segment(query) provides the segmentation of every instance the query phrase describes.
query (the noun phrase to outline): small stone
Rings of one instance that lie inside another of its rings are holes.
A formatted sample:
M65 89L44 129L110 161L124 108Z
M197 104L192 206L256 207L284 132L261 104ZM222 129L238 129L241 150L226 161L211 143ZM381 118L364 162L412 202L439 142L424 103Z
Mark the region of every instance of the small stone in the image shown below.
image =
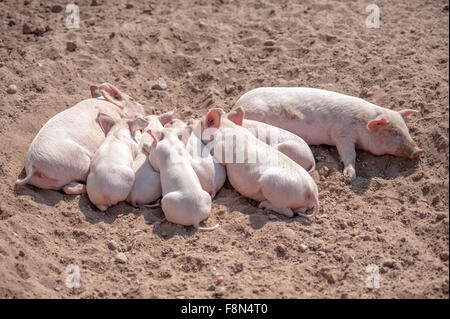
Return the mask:
M117 249L117 245L114 240L109 240L111 241L108 241L107 245L110 250L115 250Z
M282 245L284 244L279 244L276 248L279 253L283 255L286 254L287 250L286 246Z
M51 8L51 12L56 13L58 13L62 11L63 10L62 6L58 5L53 5Z
M435 196L432 200L432 204L434 205L438 203L440 199L439 195Z
M152 86L152 89L157 90L163 90L167 89L167 85L166 81L162 78L159 78L156 83Z
M62 290L62 288L60 287L55 287L54 290L58 292Z
M76 43L72 42L68 42L67 41L66 46L67 51L71 52L75 51L77 47Z
M300 244L299 247L299 251L301 252L305 252L308 248L305 244Z
M6 92L9 94L15 94L17 91L17 86L15 85L11 85L7 88Z
M110 33L109 38L111 39L115 37L115 32L111 32L113 33Z
M215 64L219 64L223 62L222 61L220 58L214 58L213 61Z
M395 264L395 261L391 260L388 260L383 262L383 266L390 268L394 268Z
M224 277L222 276L218 276L217 279L217 284L221 284L224 280Z
M223 286L218 287L215 291L215 295L218 296L223 296L226 292L226 288Z
M449 254L445 252L443 253L441 253L440 256L441 260L444 261L448 261L449 259Z
M233 85L226 85L225 88L225 92L226 94L230 94L235 90L235 86Z
M329 174L329 168L327 166L323 166L319 171L319 174L322 176L327 177Z
M22 33L25 34L32 34L32 32L31 28L28 24L24 24L22 29Z
M377 233L380 233L378 234L382 233L382 230L380 226L377 226L375 229Z
M272 214L270 214L268 218L270 219L268 220L273 220L277 219L276 215Z
M125 254L121 252L116 254L115 259L118 263L126 263L128 259L127 258Z
M326 253L322 251L318 251L318 253L321 258L325 258L326 257Z
M266 46L273 46L275 45L275 41L273 40L268 40L264 42L263 45Z
M350 255L347 260L349 263L353 263L355 260L353 256L351 255Z

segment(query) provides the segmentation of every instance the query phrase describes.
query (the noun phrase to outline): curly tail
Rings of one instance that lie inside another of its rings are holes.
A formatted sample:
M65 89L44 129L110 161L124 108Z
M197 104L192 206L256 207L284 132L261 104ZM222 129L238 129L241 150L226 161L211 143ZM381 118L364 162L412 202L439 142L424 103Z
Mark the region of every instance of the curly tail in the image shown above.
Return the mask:
M30 166L32 167L28 170L28 174L25 178L21 179L17 179L15 183L16 186L21 186L27 183L32 178L36 171L35 167L34 166Z
M198 231L212 231L218 228L219 226L219 224L214 225L216 226L210 227L200 227L198 222L196 222L195 221L194 226Z
M315 204L314 209L312 214L306 214L298 212L298 215L304 217L308 218L312 218L314 216L318 213L320 208L319 201L317 196L314 196Z

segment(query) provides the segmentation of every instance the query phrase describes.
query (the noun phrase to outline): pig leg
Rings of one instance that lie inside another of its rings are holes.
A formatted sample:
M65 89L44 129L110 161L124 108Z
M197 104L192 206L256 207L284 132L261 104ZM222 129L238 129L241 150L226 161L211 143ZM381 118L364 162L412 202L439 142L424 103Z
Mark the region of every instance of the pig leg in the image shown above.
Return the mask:
M288 208L278 208L274 206L268 201L262 201L259 205L258 207L261 209L268 209L274 211L283 215L287 217L293 217L294 213L293 213L292 209Z
M82 194L87 192L86 189L86 185L81 183L76 182L72 182L64 186L62 189L66 194L71 195L77 195Z
M344 165L344 169L343 171L344 175L351 177L351 179L355 179L356 177L355 165L356 157L355 145L354 142L344 139L344 140L337 142L336 145L339 154Z

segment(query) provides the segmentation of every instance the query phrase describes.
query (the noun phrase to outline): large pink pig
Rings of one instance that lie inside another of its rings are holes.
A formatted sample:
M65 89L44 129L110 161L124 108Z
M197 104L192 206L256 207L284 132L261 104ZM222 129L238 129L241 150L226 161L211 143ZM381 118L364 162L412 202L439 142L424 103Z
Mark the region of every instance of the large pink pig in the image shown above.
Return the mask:
M375 105L359 98L320 89L296 87L263 87L249 91L239 98L235 105L245 110L246 118L259 121L285 129L299 135L310 145L318 145L322 144L335 145L344 164L344 173L352 178L356 178L355 165L356 154L355 148L363 149L376 155L389 154L413 159L420 155L422 151L411 138L404 120L408 115L418 113L418 111L407 109L398 112Z
M57 190L61 189L68 194L78 194L86 192L85 182L88 174L90 162L95 152L105 140L105 134L97 123L97 115L101 112L117 120L121 118L129 118L143 114L144 110L143 106L127 95L121 92L111 84L104 83L97 89L103 97L83 100L72 107L54 116L40 130L32 142L27 153L25 167L27 177L16 180L16 185L30 184L40 188Z

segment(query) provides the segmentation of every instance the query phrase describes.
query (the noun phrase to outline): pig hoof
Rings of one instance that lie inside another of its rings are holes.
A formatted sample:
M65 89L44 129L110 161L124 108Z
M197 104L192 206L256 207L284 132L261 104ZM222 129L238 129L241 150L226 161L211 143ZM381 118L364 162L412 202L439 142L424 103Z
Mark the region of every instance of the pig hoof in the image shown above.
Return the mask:
M84 184L79 183L75 182L73 182L66 185L62 188L65 193L69 195L77 195L82 194L87 192L86 189L86 185Z
M354 168L350 166L348 167L346 167L343 172L345 176L347 176L351 178L351 180L354 180L356 177L356 173Z

